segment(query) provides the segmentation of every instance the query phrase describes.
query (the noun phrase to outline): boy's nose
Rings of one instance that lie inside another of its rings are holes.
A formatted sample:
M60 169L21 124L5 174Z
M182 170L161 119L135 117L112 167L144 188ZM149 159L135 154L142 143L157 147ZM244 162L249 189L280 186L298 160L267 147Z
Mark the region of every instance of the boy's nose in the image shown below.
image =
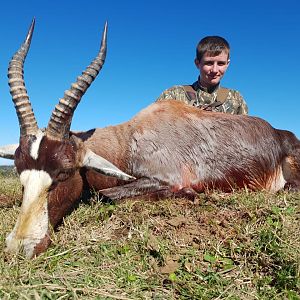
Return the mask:
M216 72L214 73L218 72L218 67L216 63L212 65L212 72Z

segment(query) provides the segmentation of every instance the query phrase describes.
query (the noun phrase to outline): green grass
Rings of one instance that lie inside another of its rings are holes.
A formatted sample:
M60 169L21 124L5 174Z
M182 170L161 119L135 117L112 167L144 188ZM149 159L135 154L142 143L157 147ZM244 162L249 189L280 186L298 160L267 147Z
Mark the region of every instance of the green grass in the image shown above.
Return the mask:
M64 222L53 235L53 243L45 253L33 260L27 260L18 256L8 256L4 251L6 235L11 231L19 211L18 201L10 201L11 205L0 209L0 299L246 299L300 299L300 193L290 193L283 192L276 195L243 191L232 194L213 193L209 195L199 195L199 203L195 204L185 200L171 199L154 202L135 200L130 200L118 205L101 204L96 194L89 204L81 204L78 209L64 219ZM6 178L0 177L0 188L10 190Z
M0 169L0 208L12 206L14 204L19 204L22 198L21 193L21 188L19 180L16 174L15 169L11 166L1 166Z

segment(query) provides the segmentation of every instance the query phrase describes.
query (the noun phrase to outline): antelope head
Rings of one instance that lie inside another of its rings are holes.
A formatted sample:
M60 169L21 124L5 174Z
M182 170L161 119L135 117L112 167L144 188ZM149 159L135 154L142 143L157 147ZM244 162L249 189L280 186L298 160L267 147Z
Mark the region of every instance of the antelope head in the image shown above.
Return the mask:
M93 169L105 175L113 176L123 180L130 180L134 178L124 173L112 164L85 147L80 139L69 133L73 114L83 95L96 77L104 64L106 54L107 22L104 27L100 50L96 57L77 80L59 101L52 114L46 129L40 129L37 124L25 86L23 74L23 67L26 56L29 49L34 28L35 21L33 20L25 40L19 49L12 58L9 64L8 73L10 91L16 110L20 127L20 133L19 146L14 154L15 164L23 189L23 197L20 214L12 231L6 239L7 251L13 253L20 252L29 258L39 254L47 248L50 243L50 228L56 226L80 196L83 188L83 181L80 174L81 168Z

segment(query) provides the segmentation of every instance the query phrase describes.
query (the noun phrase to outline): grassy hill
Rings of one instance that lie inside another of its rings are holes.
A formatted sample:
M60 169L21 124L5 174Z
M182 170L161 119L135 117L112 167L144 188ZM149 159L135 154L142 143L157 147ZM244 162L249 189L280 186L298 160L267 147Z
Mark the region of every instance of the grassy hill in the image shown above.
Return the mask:
M14 166L0 166L0 209L1 207L12 206L13 204L20 203L21 201L21 188L20 183L15 170Z
M4 165L0 166L0 174L11 173L9 172L14 172L14 166L12 165Z
M4 252L6 235L12 230L20 209L20 187L16 176L11 173L8 177L0 175L0 193L11 199L0 210L0 299L7 299L300 299L300 193L292 193L282 192L276 195L264 193L253 193L245 191L226 194L214 192L206 195L199 195L198 204L182 199L170 199L153 202L138 200L128 200L116 205L103 204L96 193L89 204L82 204L71 214L65 218L63 223L52 236L53 242L47 252L32 260L27 260L19 256L11 256Z

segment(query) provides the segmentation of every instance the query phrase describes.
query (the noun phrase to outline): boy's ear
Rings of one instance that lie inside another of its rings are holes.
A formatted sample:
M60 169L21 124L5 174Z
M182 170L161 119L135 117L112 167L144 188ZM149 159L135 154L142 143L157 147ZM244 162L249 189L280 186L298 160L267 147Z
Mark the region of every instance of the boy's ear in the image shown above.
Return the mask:
M199 68L200 60L199 62L198 58L195 58L194 62L197 68Z

